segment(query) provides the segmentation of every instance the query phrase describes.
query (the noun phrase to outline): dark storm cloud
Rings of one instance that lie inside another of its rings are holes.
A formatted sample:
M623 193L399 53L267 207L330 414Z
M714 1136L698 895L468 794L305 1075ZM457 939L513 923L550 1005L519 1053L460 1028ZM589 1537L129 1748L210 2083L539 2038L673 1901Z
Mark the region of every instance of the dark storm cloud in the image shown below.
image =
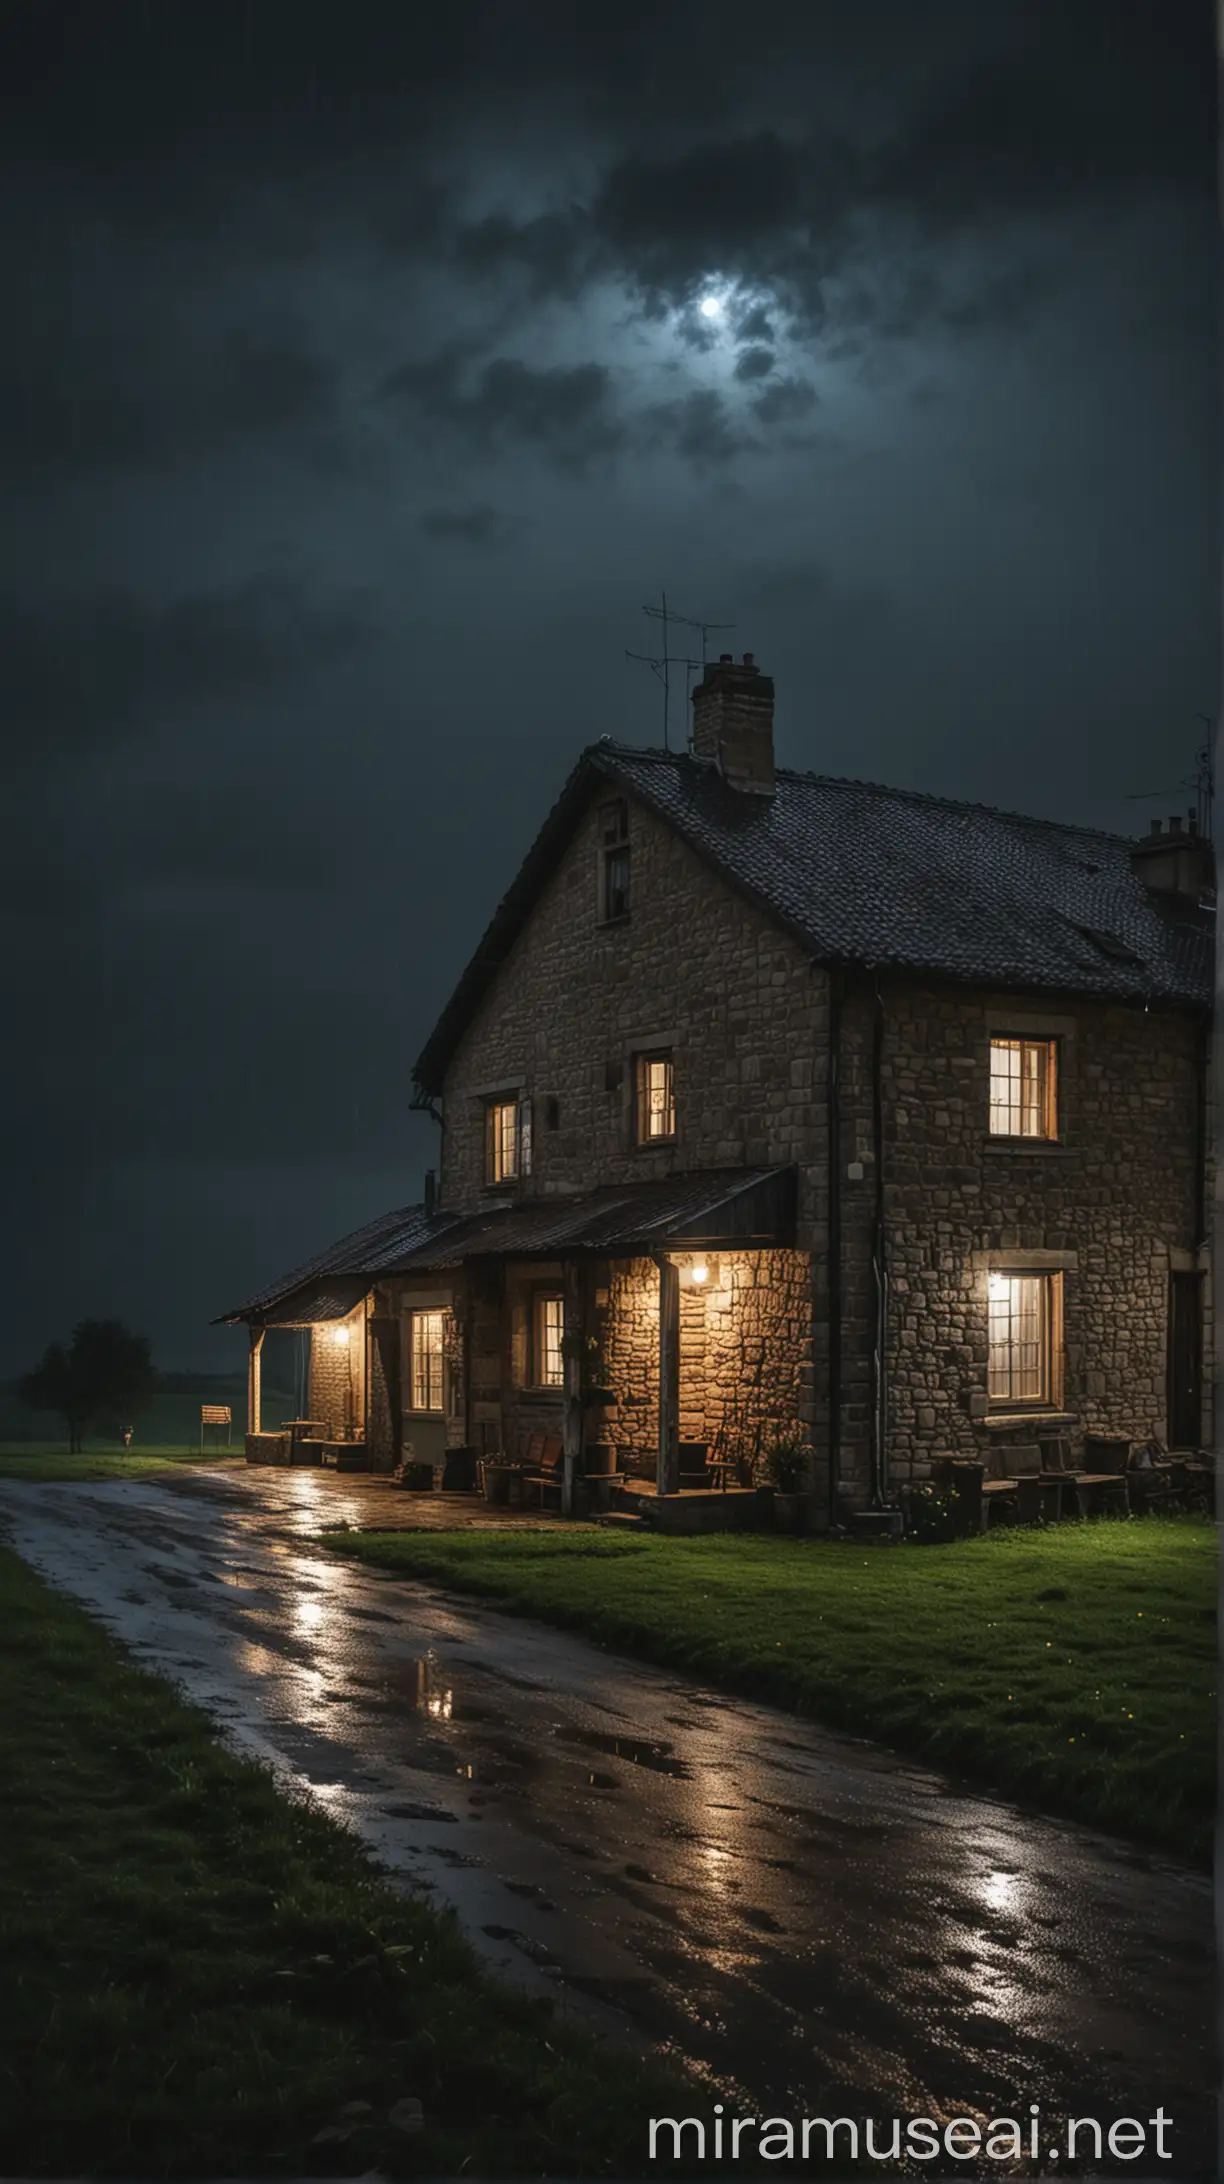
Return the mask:
M104 298L81 298L69 274L57 288L45 268L29 267L26 278L41 289L37 303L24 317L24 340L6 344L0 358L0 458L11 481L26 484L102 469L181 465L222 448L290 442L319 458L335 453L340 414L335 374L299 323L257 319L221 334L212 324L192 325L191 311L170 313L168 295L127 294L118 270Z
M700 468L721 466L757 444L735 424L724 401L714 390L702 389L673 402L652 406L642 421L642 442L668 445L682 459Z
M465 507L432 509L425 512L420 519L420 527L429 537L475 545L494 543L503 536L506 528L504 518L496 508L486 503L477 503Z
M451 347L423 361L401 365L378 387L377 399L391 414L446 427L478 449L500 442L529 444L561 463L575 464L612 451L623 438L623 427L613 413L610 374L605 366L592 362L572 367L534 368L517 359L498 355L468 375L463 353Z
M738 357L734 369L734 376L738 381L751 383L768 376L775 366L776 358L771 350L758 347L745 349Z
M756 396L751 405L754 415L767 427L791 424L808 415L816 406L818 398L812 384L797 378L791 377L779 380Z
M156 603L105 590L87 598L33 604L11 597L0 603L0 705L11 730L13 752L37 766L67 748L102 749L184 707L271 692L323 666L365 651L378 633L367 594L327 598L297 577L268 572L237 583Z

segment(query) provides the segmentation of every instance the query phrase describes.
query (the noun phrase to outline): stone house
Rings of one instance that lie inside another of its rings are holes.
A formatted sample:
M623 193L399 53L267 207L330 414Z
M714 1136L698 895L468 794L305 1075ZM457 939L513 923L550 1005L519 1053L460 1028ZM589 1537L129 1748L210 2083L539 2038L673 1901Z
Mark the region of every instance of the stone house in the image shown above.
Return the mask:
M371 1223L230 1316L252 1327L251 1432L258 1432L258 1347L267 1324L312 1326L311 1415L363 1441L376 1467L457 1447L514 1451L532 1430L561 1434L569 1482L592 1444L671 1491L690 1443L746 1477L774 1436L801 1436L820 1513L887 1502L945 1452L974 1454L1006 1435L1104 1430L1200 1445L1209 1441L1208 1088L1215 864L1194 819L1159 822L1139 841L919 794L775 768L771 678L724 654L694 691L691 747L682 755L601 742L584 751L418 1057L415 1101L440 1123L440 1165L426 1202Z

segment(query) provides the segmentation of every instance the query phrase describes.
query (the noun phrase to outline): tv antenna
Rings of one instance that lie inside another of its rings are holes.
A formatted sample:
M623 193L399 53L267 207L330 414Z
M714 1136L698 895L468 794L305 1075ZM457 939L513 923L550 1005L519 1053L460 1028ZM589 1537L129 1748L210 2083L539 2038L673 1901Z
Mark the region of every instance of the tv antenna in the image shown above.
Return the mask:
M1192 788L1196 791L1197 821L1199 832L1210 841L1213 837L1214 791L1214 738L1215 722L1212 717L1199 713L1193 716L1208 729L1207 739L1195 753L1195 772L1179 778L1178 783L1150 791L1129 793L1123 801L1150 801L1155 798L1175 794L1179 789Z
M661 605L645 605L642 610L647 617L662 624L662 653L658 655L643 655L626 649L625 658L650 666L663 687L663 732L664 748L670 750L670 670L672 666L683 666L686 672L686 696L689 675L707 666L707 636L710 631L734 628L731 622L704 621L683 615L668 605L665 592L661 592ZM669 651L669 627L673 623L701 631L702 653L700 660L685 655L671 655Z

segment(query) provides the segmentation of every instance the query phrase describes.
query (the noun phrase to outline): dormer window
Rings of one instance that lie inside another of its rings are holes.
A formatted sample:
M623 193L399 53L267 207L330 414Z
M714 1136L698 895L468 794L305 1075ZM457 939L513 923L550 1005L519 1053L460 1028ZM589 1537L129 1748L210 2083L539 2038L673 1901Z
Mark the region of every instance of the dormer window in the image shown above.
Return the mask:
M600 920L608 924L628 916L630 896L630 860L628 808L625 799L616 799L599 806L600 875Z
M990 1044L990 1094L989 1127L990 1135L1051 1141L1058 1137L1056 1040L1050 1039L993 1037Z

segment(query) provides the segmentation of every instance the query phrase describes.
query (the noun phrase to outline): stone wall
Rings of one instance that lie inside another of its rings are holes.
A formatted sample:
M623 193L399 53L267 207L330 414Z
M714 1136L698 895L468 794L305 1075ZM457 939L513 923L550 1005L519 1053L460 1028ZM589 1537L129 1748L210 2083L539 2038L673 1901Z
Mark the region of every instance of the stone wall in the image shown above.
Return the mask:
M522 1190L534 1196L591 1189L597 1182L644 1181L692 1169L820 1162L824 1141L824 1104L816 1074L825 1021L826 980L792 938L730 889L656 816L631 802L632 905L628 917L612 926L598 923L599 838L594 807L583 821L496 982L461 1041L446 1081L439 1204L467 1212L489 1202L484 1179L484 1094L496 1086L524 1085L533 1100L533 1174ZM633 1054L654 1044L674 1050L677 1133L673 1143L640 1148L632 1142ZM815 1205L803 1198L800 1208L801 1242L817 1217Z
M882 985L884 1164L889 1266L888 1445L894 1484L927 1476L934 1452L976 1453L989 1442L999 1418L973 1419L968 1398L986 1392L988 1274L991 1265L1061 1272L1064 1308L1064 1407L1073 1429L1139 1435L1165 1431L1169 1267L1183 1262L1201 1233L1194 1160L1198 1030L1189 1016L1084 1002L929 989L891 979ZM847 1157L862 1160L863 1180L846 1183L847 1303L846 1472L859 1496L866 1482L871 1332L870 1260L874 1180L870 1087L873 999L860 991L847 1014ZM1059 1141L1018 1146L988 1136L990 1034L1056 1037L1059 1057Z
M689 1253L681 1272L679 1398L681 1440L727 1448L728 1453L759 1458L773 1435L801 1430L811 1402L811 1338L810 1269L807 1256L792 1250L718 1252L705 1258L709 1279L699 1286L688 1277ZM618 1398L607 1419L607 1435L616 1447L636 1452L636 1468L652 1468L658 1445L659 1356L658 1267L649 1259L617 1262L612 1269L603 1339L609 1380Z
M367 1373L365 1316L366 1308L364 1301L344 1320L320 1323L311 1329L309 1380L309 1416L326 1424L328 1437L338 1437L348 1421L359 1434L365 1425ZM347 1344L336 1341L337 1329L347 1332Z

